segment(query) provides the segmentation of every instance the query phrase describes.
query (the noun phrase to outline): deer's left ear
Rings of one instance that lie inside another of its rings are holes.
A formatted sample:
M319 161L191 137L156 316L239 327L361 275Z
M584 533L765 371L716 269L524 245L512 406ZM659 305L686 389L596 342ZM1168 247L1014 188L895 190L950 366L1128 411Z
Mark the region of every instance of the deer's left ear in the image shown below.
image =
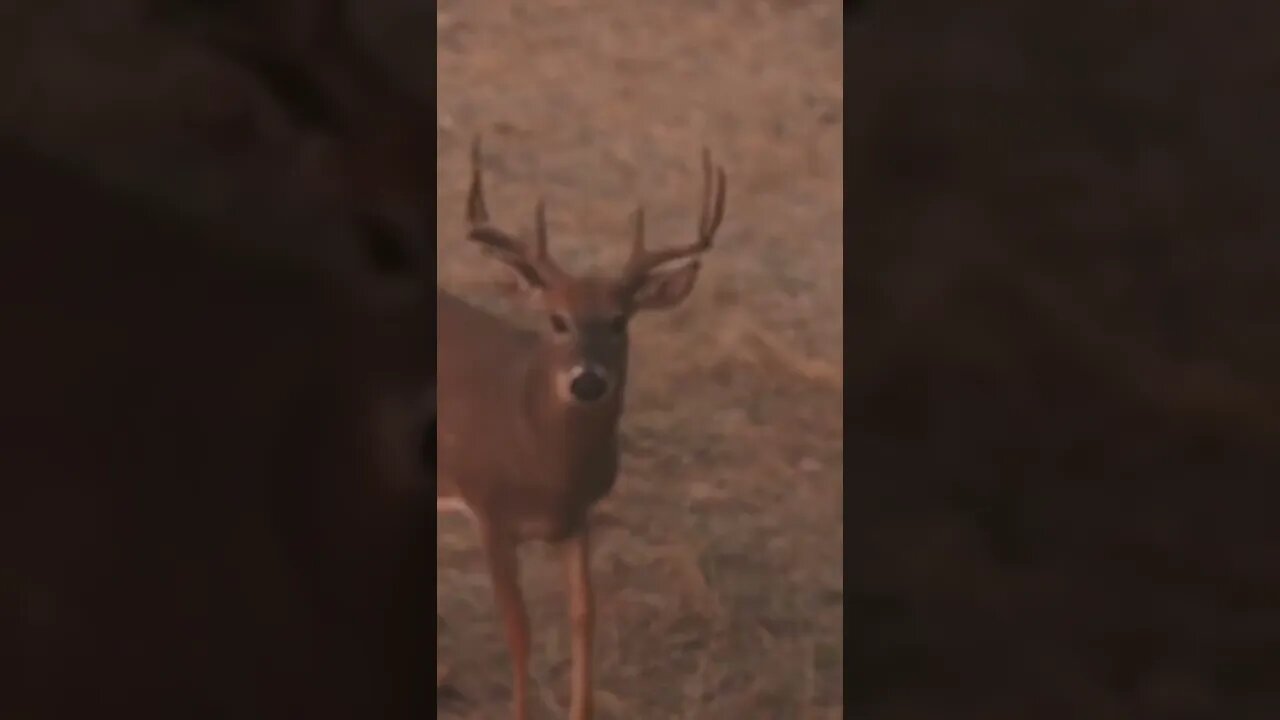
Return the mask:
M670 271L649 273L631 295L630 302L633 310L660 310L674 307L686 299L695 285L700 269L700 264L697 260Z

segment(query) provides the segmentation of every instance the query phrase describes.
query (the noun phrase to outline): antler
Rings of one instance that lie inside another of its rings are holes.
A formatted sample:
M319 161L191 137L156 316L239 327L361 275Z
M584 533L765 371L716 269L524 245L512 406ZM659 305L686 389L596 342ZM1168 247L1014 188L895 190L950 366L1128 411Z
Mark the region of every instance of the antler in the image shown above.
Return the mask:
M544 201L540 198L535 207L535 243L532 248L526 242L491 225L483 190L481 143L478 134L473 141L471 152L472 177L467 200L467 219L471 227L468 234L469 239L479 243L486 252L516 269L527 280L536 285L543 286L550 280L564 275L562 270L550 255L548 248L548 234Z
M700 254L708 250L723 219L725 205L726 177L723 168L712 164L709 150L704 147L702 153L704 177L701 211L696 240L690 245L653 251L645 249L644 214L643 207L639 207L633 212L634 236L632 251L623 271L624 279L629 283L637 283L655 269L670 262Z

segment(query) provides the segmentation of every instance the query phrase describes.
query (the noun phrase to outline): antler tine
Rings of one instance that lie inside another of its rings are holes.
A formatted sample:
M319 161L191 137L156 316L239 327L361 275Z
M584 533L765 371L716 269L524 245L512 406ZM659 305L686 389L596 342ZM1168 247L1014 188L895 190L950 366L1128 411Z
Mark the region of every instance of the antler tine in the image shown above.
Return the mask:
M481 138L478 133L473 140L471 150L471 182L468 194L467 205L467 220L474 226L483 225L489 223L489 216L483 192Z
M481 139L478 133L473 140L471 148L471 180L467 201L467 219L471 227L467 238L479 244L486 253L507 258L508 264L514 259L526 265L546 281L564 274L549 253L545 201L540 198L535 207L535 241L532 247L525 241L491 225L483 188Z
M636 207L632 214L633 232L633 238L632 253L633 257L637 256L641 256L645 254L645 211L642 203Z
M724 215L726 188L726 177L722 168L713 165L709 151L705 146L701 155L704 172L702 200L696 240L688 245L654 251L646 250L644 242L643 210L637 209L635 221L636 229L631 254L624 272L632 281L637 280L658 267L670 262L703 253L710 248Z
M716 232L723 219L725 202L726 184L726 178L723 168L718 166L713 166L709 149L704 146L702 153L704 176L704 188L702 210L699 228L699 241L709 248Z
M548 234L546 218L546 208L545 199L540 197L537 202L535 208L535 251L536 257L540 262L545 262L549 261L548 241Z

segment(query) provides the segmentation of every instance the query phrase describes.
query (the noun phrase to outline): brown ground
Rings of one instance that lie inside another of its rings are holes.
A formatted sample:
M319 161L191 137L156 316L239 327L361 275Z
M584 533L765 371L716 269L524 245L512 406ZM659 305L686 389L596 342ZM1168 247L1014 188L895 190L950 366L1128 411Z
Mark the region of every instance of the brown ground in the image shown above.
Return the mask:
M503 275L462 242L462 215L470 136L484 132L491 208L503 224L527 229L536 193L548 196L554 250L580 270L617 263L627 248L627 214L641 197L647 205L651 243L687 242L696 222L700 145L707 144L729 173L729 214L691 301L673 313L637 320L622 477L605 508L617 521L600 534L595 555L599 601L598 701L601 718L836 718L843 710L842 448L842 88L840 7L834 3L692 3L676 0L611 4L564 0L534 3L442 2L438 4L438 253L442 286L501 308L493 281ZM443 518L438 556L440 718L503 718L509 697L509 665L475 535L465 519ZM561 717L566 700L568 648L560 566L550 552L526 549L526 585L535 635L533 665L536 717Z

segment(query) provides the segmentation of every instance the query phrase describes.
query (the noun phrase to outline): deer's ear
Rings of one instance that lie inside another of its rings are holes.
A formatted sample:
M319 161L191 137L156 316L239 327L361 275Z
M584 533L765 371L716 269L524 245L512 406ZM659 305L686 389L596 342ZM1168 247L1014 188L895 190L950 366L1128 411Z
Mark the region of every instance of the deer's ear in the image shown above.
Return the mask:
M687 298L696 283L700 268L699 261L694 261L673 270L649 273L631 295L630 302L633 310L657 310L668 309L679 304Z

